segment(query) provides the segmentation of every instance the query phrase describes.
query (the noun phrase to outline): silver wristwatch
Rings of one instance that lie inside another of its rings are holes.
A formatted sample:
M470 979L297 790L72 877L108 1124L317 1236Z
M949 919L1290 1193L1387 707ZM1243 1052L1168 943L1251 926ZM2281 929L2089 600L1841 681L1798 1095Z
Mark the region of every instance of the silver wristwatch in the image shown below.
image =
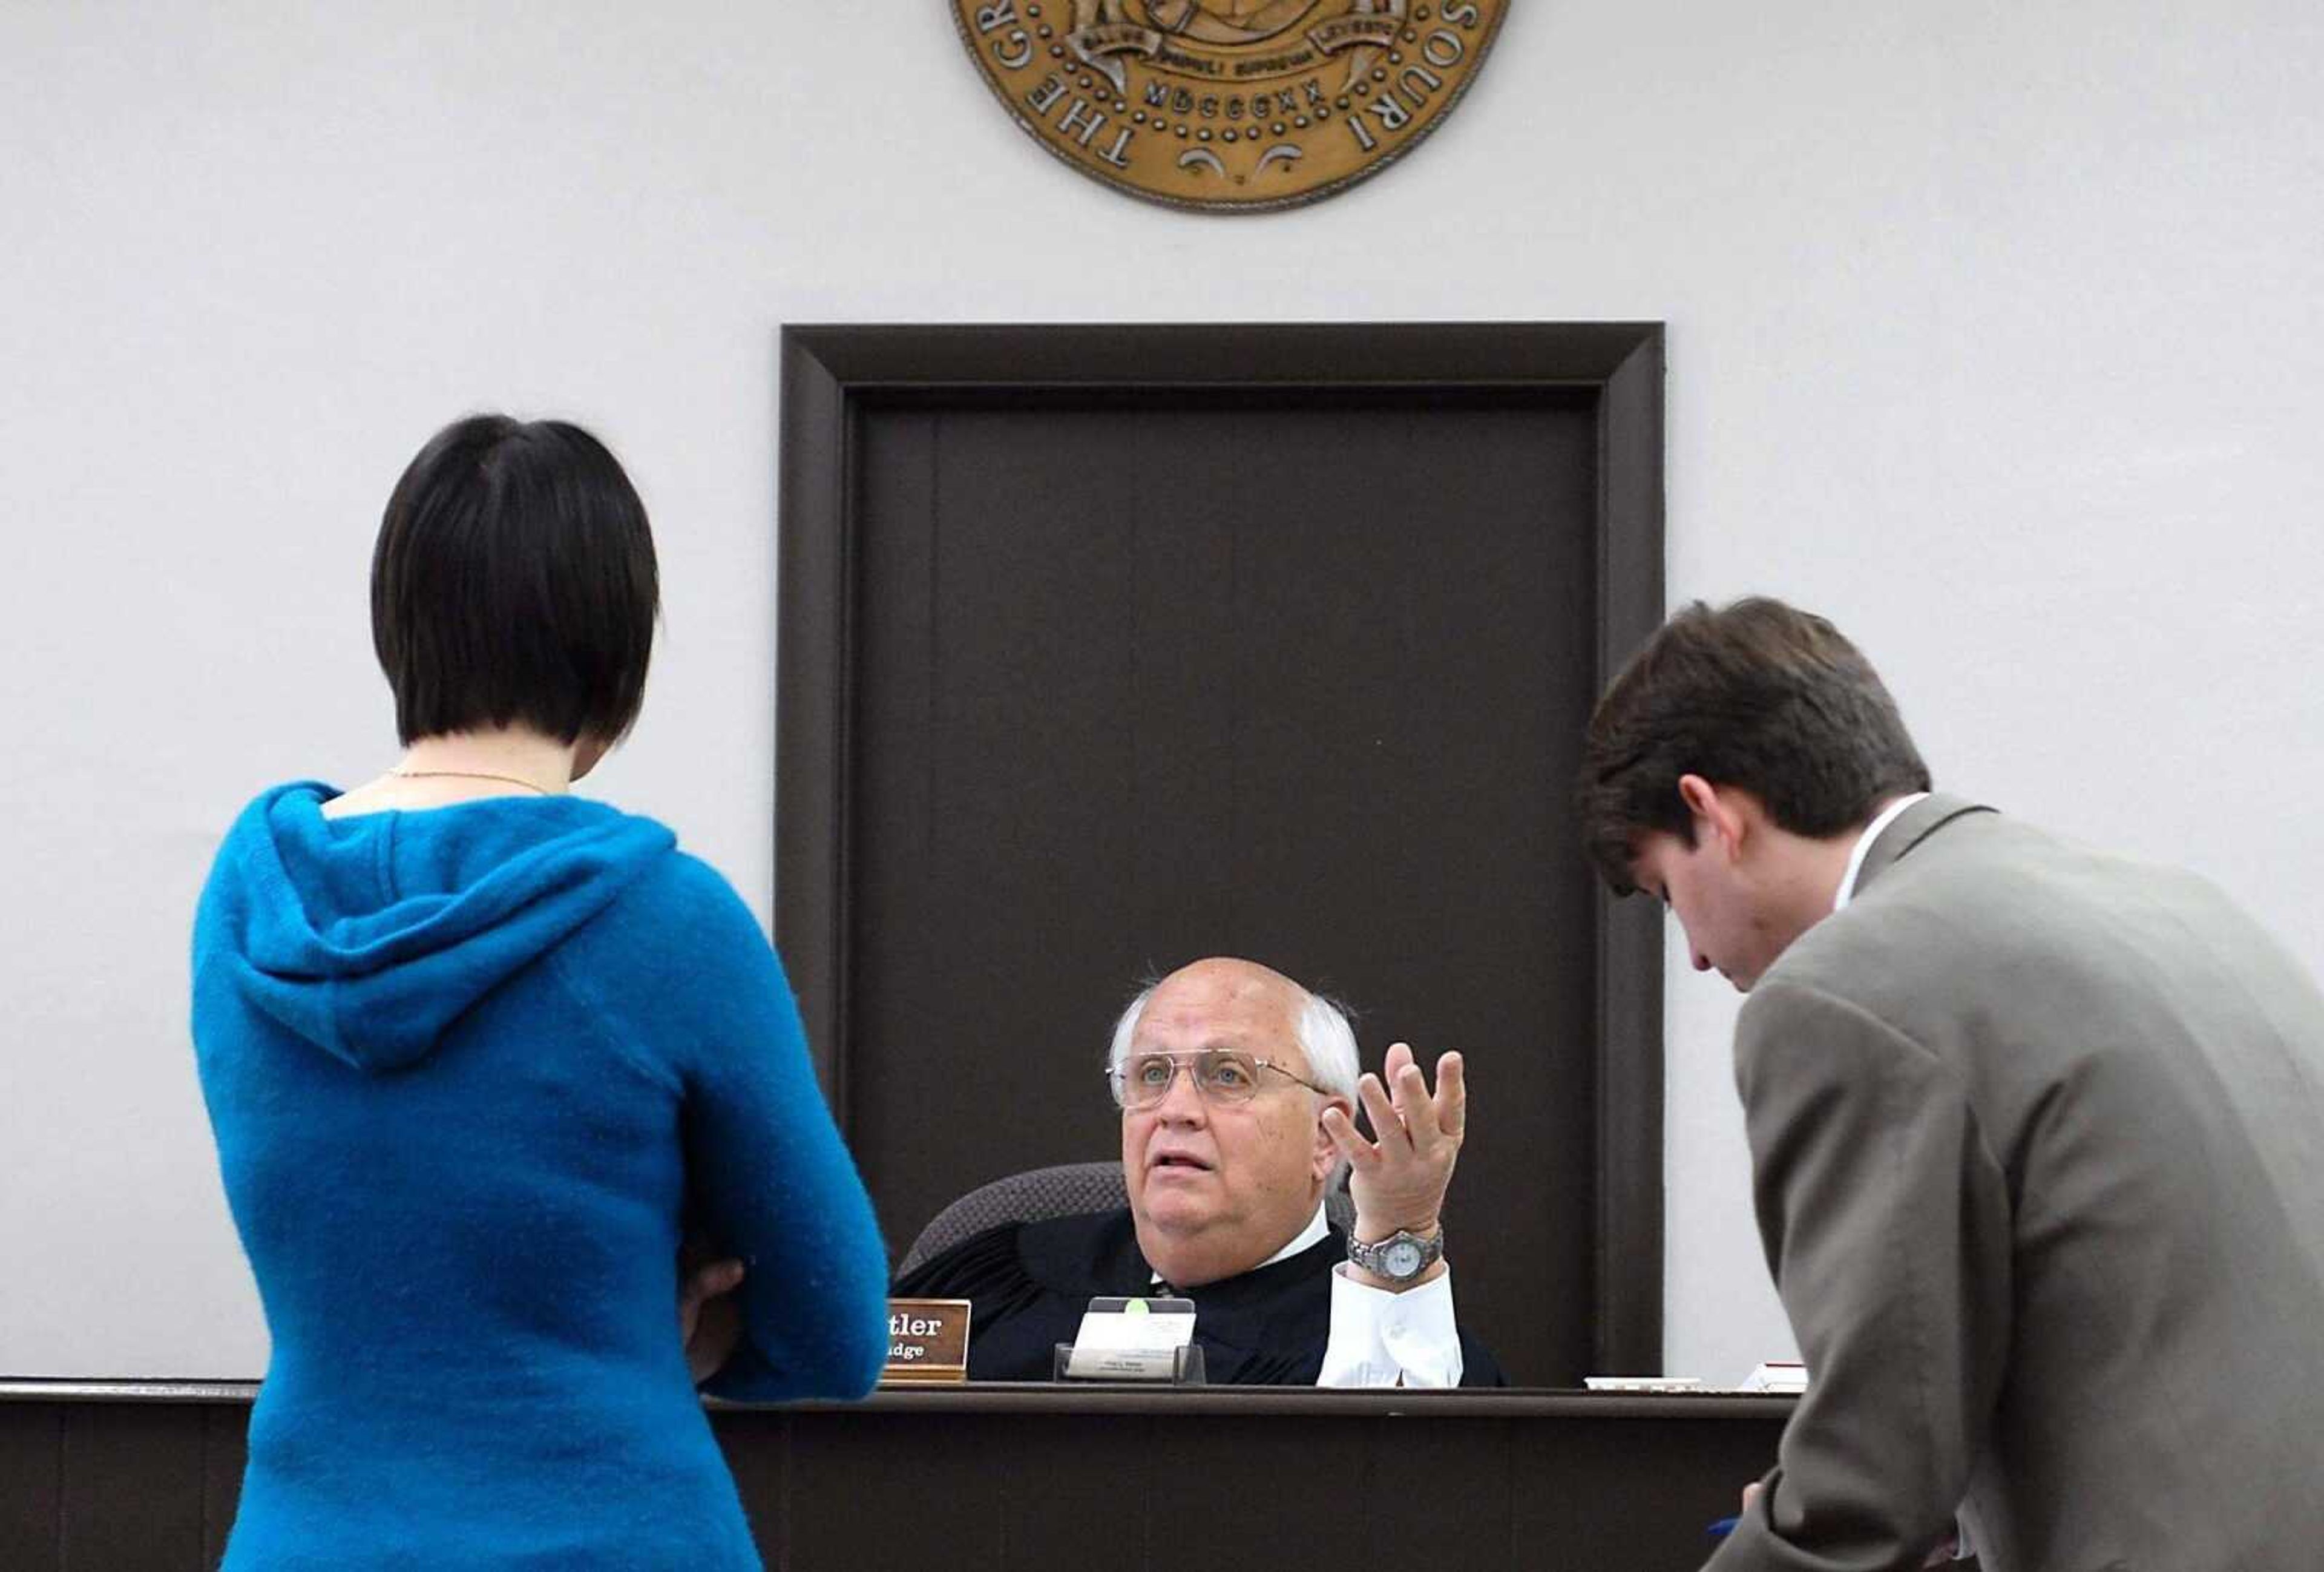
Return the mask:
M1400 1285L1416 1279L1444 1254L1443 1233L1441 1227L1426 1237L1402 1229L1374 1244L1366 1244L1350 1237L1347 1259L1364 1271Z

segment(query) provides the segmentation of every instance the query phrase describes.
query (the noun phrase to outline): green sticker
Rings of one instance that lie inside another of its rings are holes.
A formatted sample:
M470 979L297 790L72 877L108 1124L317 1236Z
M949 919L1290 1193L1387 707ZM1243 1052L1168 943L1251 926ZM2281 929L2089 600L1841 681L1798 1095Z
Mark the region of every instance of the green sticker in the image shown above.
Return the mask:
M1144 1299L1132 1298L1128 1300L1123 1308L1124 1314L1143 1315L1149 1313L1149 1307Z

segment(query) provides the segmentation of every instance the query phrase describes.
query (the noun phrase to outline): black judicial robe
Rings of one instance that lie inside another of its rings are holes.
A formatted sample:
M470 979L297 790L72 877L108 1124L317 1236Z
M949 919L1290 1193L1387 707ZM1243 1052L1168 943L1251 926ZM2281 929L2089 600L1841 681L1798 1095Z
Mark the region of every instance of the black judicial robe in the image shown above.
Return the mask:
M968 1373L979 1381L1049 1381L1053 1374L1055 1345L1074 1342L1091 1298L1154 1296L1154 1271L1139 1252L1128 1207L995 1227L927 1261L894 1284L897 1297L964 1299L973 1301ZM1330 1331L1331 1269L1346 1259L1346 1234L1333 1226L1323 1240L1296 1255L1227 1280L1177 1292L1196 1305L1194 1341L1205 1350L1206 1379L1212 1384L1313 1385L1320 1373ZM1506 1386L1506 1379L1491 1355L1462 1328L1463 1386Z

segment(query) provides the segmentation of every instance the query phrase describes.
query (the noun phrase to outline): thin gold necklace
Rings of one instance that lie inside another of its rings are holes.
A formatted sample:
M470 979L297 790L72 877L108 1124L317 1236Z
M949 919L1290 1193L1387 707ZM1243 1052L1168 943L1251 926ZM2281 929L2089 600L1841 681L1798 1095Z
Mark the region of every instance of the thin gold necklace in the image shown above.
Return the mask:
M530 781L509 775L487 772L448 770L414 770L399 767L389 770L388 774L404 779L455 778L497 781L520 786L543 796L555 794L552 791Z

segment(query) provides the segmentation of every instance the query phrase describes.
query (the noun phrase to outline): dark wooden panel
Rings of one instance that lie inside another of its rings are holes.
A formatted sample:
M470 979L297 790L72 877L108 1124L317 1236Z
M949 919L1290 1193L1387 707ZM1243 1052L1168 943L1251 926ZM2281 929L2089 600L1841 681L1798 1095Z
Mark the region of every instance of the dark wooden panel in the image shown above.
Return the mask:
M199 1407L125 1404L75 1406L67 1416L63 1447L61 1567L69 1572L180 1572L200 1566L205 1549L202 1455L204 1416Z
M1591 1572L1655 1572L1700 1561L1704 1525L1730 1510L1741 1483L1765 1470L1791 1404L1781 1400L1582 1398L1542 1393L1347 1393L971 1388L882 1393L868 1404L715 1410L713 1422L771 1568L927 1565L1039 1569L1092 1562L1159 1572L1183 1565L1310 1565L1340 1556L1393 1556L1455 1567L1585 1567ZM138 1403L114 1389L103 1401L0 1400L0 1530L4 1567L207 1568L217 1564L216 1505L248 1414L248 1400Z
M1237 718L1277 735L1273 747L1241 738L1232 794L1238 822L1223 859L1240 878L1226 927L1239 947L1351 1000L1368 1068L1397 1040L1410 1040L1425 1059L1460 1047L1473 1070L1471 1136L1446 1212L1462 1314L1521 1384L1576 1384L1590 1371L1595 1086L1591 886L1554 781L1571 781L1591 691L1594 423L1586 411L1550 407L1333 411L1277 425L1259 453L1305 443L1314 467L1254 463L1236 472L1221 502L1255 497L1235 564L1246 631L1230 681L1240 693L1268 695Z
M1111 1015L1136 973L1218 952L1252 955L1353 1001L1370 1063L1394 1037L1468 1050L1482 1092L1450 1223L1492 1212L1496 1253L1464 1255L1463 1313L1520 1380L1578 1381L1591 1355L1594 1058L1585 1050L1596 1002L1589 875L1548 781L1570 778L1591 691L1595 421L1588 411L1552 402L1514 409L1292 408L876 411L865 416L855 698L847 1085L851 1140L899 1244L961 1191L993 1175L1111 1151L1119 1130L1096 1074ZM1007 1118L960 1117L961 1097Z
M1116 869L1130 902L1120 946L1109 959L1117 970L1098 997L1101 1047L1135 975L1151 976L1208 949L1260 955L1265 940L1244 925L1252 877L1239 859L1238 818L1247 793L1220 785L1237 781L1239 697L1242 690L1251 578L1247 572L1243 520L1268 510L1210 507L1176 484L1199 438L1185 411L1146 411L1125 454L1134 474L1153 480L1123 485L1114 507L1127 521L1131 585L1126 612L1130 672L1119 700L1131 755L1127 863ZM1118 1146L1118 1125L1110 1118L1097 1128L1101 1138Z
M29 1572L49 1572L61 1565L61 1489L65 1409L47 1403L0 1403L0 1567Z
M940 790L926 746L935 724L939 648L932 609L936 563L925 543L936 535L936 414L896 412L860 425L860 513L912 526L857 532L856 581L881 587L854 607L858 683L887 697L882 704L853 707L847 820L853 834L877 837L868 860L851 855L848 1012L853 1031L844 1045L853 1069L841 1121L853 1145L894 1122L890 1109L897 1099L924 1099L936 1092L925 1078L913 1085L903 1065L857 1051L869 1031L874 1040L907 1043L947 1041L956 1024L930 1013L932 991L918 989L873 999L874 1020L867 1023L854 1005L862 976L927 976L942 965L942 936L919 924L867 922L863 912L918 910L937 877L936 816ZM911 1215L917 1199L875 1184L871 1189L893 1256L899 1259L925 1219ZM853 769L853 757L862 754L920 765L868 773Z
M1014 1436L1037 1427L995 1416L964 1414L933 1431L922 1417L862 1412L840 1424L804 1424L791 1459L788 1565L801 1572L827 1568L942 1566L954 1572L996 1572L1007 1565L1005 1531L1007 1492L1025 1484L1013 1464Z
M203 1567L215 1567L223 1556L235 1518L247 1458L247 1411L211 1406L202 1410Z
M1002 1423L984 1432L989 1445L998 1447L985 1477L1001 1493L1003 1565L1011 1567L1073 1567L1094 1564L1120 1569L1175 1567L1153 1547L1157 1495L1166 1508L1175 1483L1146 1466L1141 1436L1148 1433L1152 1420L1059 1413L1038 1424Z
M923 414L878 412L865 418L866 503L892 499L892 513L868 506L862 519L853 788L849 1136L899 1251L944 1204L994 1174L1109 1152L1113 1115L1098 1073L1106 1003L1120 996L1132 888L1121 855L1138 835L1125 807L1133 778L1126 706L1130 569L1103 464L1137 424L1130 413L1072 414L1070 435L1042 418L947 411L931 430Z
M1526 1563L1511 1558L1513 1471L1508 1432L1514 1421L1479 1420L1458 1427L1397 1419L1370 1424L1357 1500L1367 1503L1367 1559L1371 1565L1428 1567L1434 1572L1482 1572Z
M760 1556L770 1568L790 1567L790 1458L794 1437L789 1417L780 1411L727 1410L713 1415L713 1429L735 1482Z
M1774 1459L1775 1429L1711 1419L1673 1419L1659 1421L1611 1421L1593 1427L1512 1426L1509 1450L1515 1484L1512 1510L1513 1564L1579 1572L1660 1572L1697 1565L1712 1549L1705 1532L1711 1521L1737 1512L1742 1486L1763 1475Z
M1368 1427L1320 1417L1280 1416L1249 1419L1217 1418L1189 1423L1157 1419L1146 1452L1156 1475L1149 1513L1149 1572L1181 1567L1321 1567L1365 1565L1372 1560L1365 1510L1318 1510L1316 1480L1334 1481L1330 1493L1347 1500L1350 1484L1363 1477Z

